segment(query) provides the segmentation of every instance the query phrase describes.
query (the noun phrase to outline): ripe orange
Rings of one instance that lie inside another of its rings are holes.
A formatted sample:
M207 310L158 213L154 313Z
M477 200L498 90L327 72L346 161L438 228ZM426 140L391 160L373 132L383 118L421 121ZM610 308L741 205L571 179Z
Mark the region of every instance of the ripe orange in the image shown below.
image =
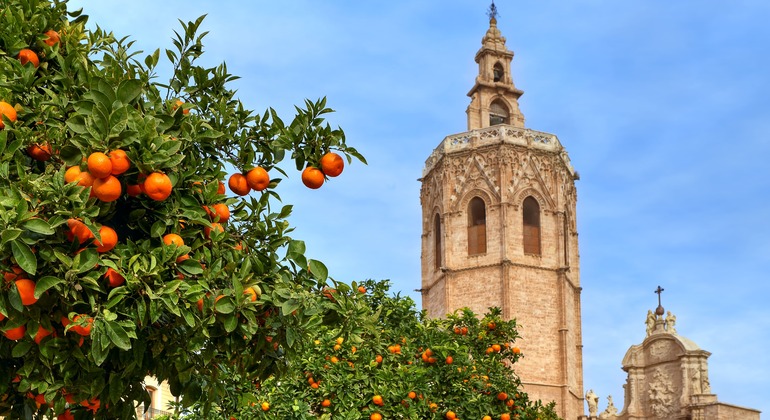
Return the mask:
M446 412L445 417L448 420L455 420L456 418L456 414L452 411L450 410Z
M144 182L144 191L147 196L156 201L162 201L170 196L172 189L172 184L170 178L163 173L158 172L154 172L147 177Z
M19 60L23 66L28 63L32 63L34 67L39 67L39 59L36 53L29 49L22 49L17 56Z
M37 332L34 337L34 339L35 343L40 344L43 338L47 337L47 336L52 334L52 331L50 330L45 329L42 325L40 325Z
M511 418L509 413L504 413L500 415L500 420L510 420L510 418Z
M239 173L234 173L230 178L228 182L229 188L236 194L242 196L248 195L252 187L250 187L247 179L244 175Z
M497 399L501 401L503 401L507 399L508 397L507 393L503 392L499 392L497 395Z
M453 357L451 356L447 356L445 360L446 364L452 364L453 362Z
M317 189L321 187L325 181L324 177L324 173L316 167L308 166L303 171L301 176L303 184L307 187L311 189Z
M378 363L378 364L382 362L383 361L383 357L381 355L377 355L375 358L376 363Z
M16 286L20 296L23 305L28 306L34 304L38 299L34 295L34 291L36 285L34 281L27 279L20 279L15 281Z
M494 344L491 346L494 352L500 352L501 350L501 346L498 344Z
M219 203L207 208L207 212L214 219L218 218L218 222L227 222L231 214L228 206L222 203Z
M44 33L49 37L43 41L49 46L53 46L59 43L60 42L60 38L59 33L53 30L48 30L48 31Z
M109 158L111 162L112 166L111 174L116 176L121 174L127 171L130 167L130 161L127 156L126 152L120 149L117 149L109 152Z
M170 245L183 246L184 244L184 240L178 234L170 233L168 234L167 234L163 237L163 241L165 245Z
M491 416L487 415L483 417L482 420L492 420Z
M128 185L127 184L126 190L127 194L132 197L136 197L142 194L143 190L142 185L132 184Z
M261 409L264 411L268 411L270 408L270 404L267 402L263 402L261 405Z
M120 181L114 176L108 175L104 178L98 178L93 181L92 193L100 200L104 202L111 202L117 200L120 196L122 192L122 187Z
M260 167L255 167L249 171L246 175L247 182L250 188L256 191L261 191L265 189L269 186L270 180L269 176L267 172L264 168Z
M75 418L74 416L69 409L66 409L65 411L57 416L57 420L75 420Z
M99 152L95 152L88 156L87 162L88 170L94 177L99 178L104 178L110 175L112 171L112 163L110 159L106 154Z
M6 336L5 337L11 340L18 340L24 337L24 336L26 332L26 327L25 325L21 325L21 326L14 328L6 330L2 333Z
M0 313L0 321L2 321L6 318L4 314Z
M73 166L66 169L64 177L65 182L69 183L78 181L79 177L79 176L82 172L81 168L78 166Z
M494 330L496 329L496 325L495 322L489 322L488 325L488 329L490 330Z
M384 405L384 402L382 396L378 395L376 395L372 398L372 402L376 405L380 406Z
M118 239L117 233L110 227L106 226L102 226L99 231L101 239L101 241L97 240L93 243L97 246L97 252L102 253L107 252L111 250L116 246Z
M79 186L87 187L91 187L93 184L95 179L92 174L86 171L87 172L82 172L78 175L76 180Z
M253 287L249 287L245 289L244 289L243 293L246 294L250 295L250 298L251 302L255 302L257 300L258 296L257 292L256 291Z
M367 290L366 289L364 286L359 286L358 288L358 292L364 294L365 294Z
M73 326L70 330L82 336L86 336L90 335L94 319L90 317L86 319L86 326ZM73 322L78 322L82 318L86 316L84 314L80 314L73 317Z
M88 240L93 238L95 236L93 234L84 223L79 220L75 219L68 219L68 226L73 239L77 238L80 244L84 243Z
M3 117L7 118L9 121L14 122L17 120L17 113L14 107L10 105L10 104L6 102L0 101L0 129L3 129L5 125L4 124Z
M328 399L324 399L322 403L321 402L322 407L330 407L331 403L332 402Z
M116 287L120 286L125 283L125 279L122 275L112 268L108 268L104 276L107 280L110 287Z
M43 143L41 144L34 144L30 145L27 149L28 154L34 159L40 161L48 161L51 157L52 153L52 149L49 143Z
M207 239L208 237L209 239L212 231L213 230L221 232L225 232L223 226L219 223L213 223L212 222L211 227L204 227L204 233Z
M333 152L328 152L322 157L320 162L322 171L326 175L330 177L335 177L339 175L343 172L344 166L344 161L342 157L338 154Z
M177 109L185 103L181 100L177 99L172 107L172 110L176 111L176 109ZM190 110L188 109L183 109L182 111L183 115L185 115L189 114Z
M378 413L375 412L370 415L370 420L382 420L382 415Z
M319 383L315 382L314 382L310 384L311 388L316 389L320 388L319 387Z
M520 348L518 347L513 347L512 352L515 354L520 354L521 352Z
M223 195L226 192L224 183L220 181L218 181L218 187L217 194Z
M408 397L411 399L415 399L416 397L416 393L414 391L410 391L408 394Z

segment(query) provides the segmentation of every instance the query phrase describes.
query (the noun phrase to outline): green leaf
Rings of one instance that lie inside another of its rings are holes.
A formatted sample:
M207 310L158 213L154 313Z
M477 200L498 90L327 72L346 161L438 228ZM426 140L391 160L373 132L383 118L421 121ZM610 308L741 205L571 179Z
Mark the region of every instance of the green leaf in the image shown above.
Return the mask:
M117 92L117 100L126 105L130 103L141 95L143 86L143 82L139 80L133 79L122 81L118 87Z
M235 305L230 297L224 297L216 301L215 306L215 310L220 313L224 314L228 314L233 312L235 308Z
M299 339L297 332L292 328L287 328L286 331L287 346L291 348L296 340L298 337Z
M179 264L178 265L179 269L186 275L198 275L203 273L203 269L200 262L192 260L193 259L188 259Z
M131 347L130 340L126 332L123 327L116 322L111 321L106 322L106 329L107 335L112 343L119 348L123 350L129 350Z
M328 270L326 266L322 262L312 259L308 261L308 268L311 273L315 276L315 278L322 282L326 281L328 277Z
M22 230L18 229L5 229L7 230L3 230L0 234L0 244L4 244L10 241L14 240L19 237L22 232Z
M228 334L232 332L236 329L237 325L237 319L232 313L224 318L223 325L224 323L225 330Z
M98 262L98 253L94 248L89 248L84 250L78 255L80 263L77 268L79 274L89 271L95 267Z
M37 233L45 235L51 235L55 233L55 232L46 221L38 218L34 218L26 221L21 225L28 230Z
M12 352L12 357L17 358L23 357L32 347L34 343L30 341L25 340L19 342L13 347Z
M37 281L34 293L35 298L40 298L41 295L52 287L56 285L64 282L64 280L56 277L50 276L44 276Z
M151 237L161 237L165 232L166 228L165 221L161 220L159 220L154 223L153 224L150 231Z
M294 299L289 299L281 304L280 306L284 316L288 316L293 312L298 309L299 309L300 306L298 301Z
M31 275L35 275L37 267L37 260L34 254L28 245L20 240L16 239L11 244L12 252L15 259L20 268Z

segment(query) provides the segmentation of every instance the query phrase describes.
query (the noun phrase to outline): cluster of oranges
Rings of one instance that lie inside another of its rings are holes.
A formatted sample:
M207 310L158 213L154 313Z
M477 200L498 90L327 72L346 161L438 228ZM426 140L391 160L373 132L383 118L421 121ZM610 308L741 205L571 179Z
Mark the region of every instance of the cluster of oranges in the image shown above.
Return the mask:
M332 152L328 152L320 159L320 169L314 166L307 166L302 172L301 177L303 184L307 187L313 189L317 189L321 187L325 181L325 177L335 177L341 174L344 168L344 161L339 154Z
M269 186L270 180L268 173L263 167L255 167L245 174L241 173L236 173L231 176L228 182L229 188L236 194L240 196L248 195L252 189L256 191L263 191Z

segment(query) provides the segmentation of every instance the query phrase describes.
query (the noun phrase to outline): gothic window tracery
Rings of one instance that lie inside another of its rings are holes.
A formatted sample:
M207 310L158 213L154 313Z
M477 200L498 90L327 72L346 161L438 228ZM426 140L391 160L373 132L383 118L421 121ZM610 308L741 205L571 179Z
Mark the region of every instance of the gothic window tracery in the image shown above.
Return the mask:
M540 233L541 229L540 216L540 206L536 199L531 196L525 198L523 205L523 248L525 254L541 255L541 248Z
M468 211L468 254L473 255L486 253L486 210L484 201L480 197L475 197L469 202Z
M434 217L434 268L438 270L441 266L442 255L441 230L441 224L440 215L436 214Z

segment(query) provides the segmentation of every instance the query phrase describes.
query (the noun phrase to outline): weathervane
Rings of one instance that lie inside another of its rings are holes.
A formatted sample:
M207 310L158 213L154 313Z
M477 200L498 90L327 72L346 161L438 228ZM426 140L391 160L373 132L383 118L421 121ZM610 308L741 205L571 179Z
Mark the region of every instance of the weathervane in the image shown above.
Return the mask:
M493 0L491 4L487 13L488 17L489 15L490 20L495 20L496 22L496 17L498 16L498 12L495 3L494 5L494 0Z
M660 316L664 315L665 311L661 304L661 293L665 290L659 286L658 286L654 293L658 294L658 302L659 302L658 306L655 311L656 315Z

